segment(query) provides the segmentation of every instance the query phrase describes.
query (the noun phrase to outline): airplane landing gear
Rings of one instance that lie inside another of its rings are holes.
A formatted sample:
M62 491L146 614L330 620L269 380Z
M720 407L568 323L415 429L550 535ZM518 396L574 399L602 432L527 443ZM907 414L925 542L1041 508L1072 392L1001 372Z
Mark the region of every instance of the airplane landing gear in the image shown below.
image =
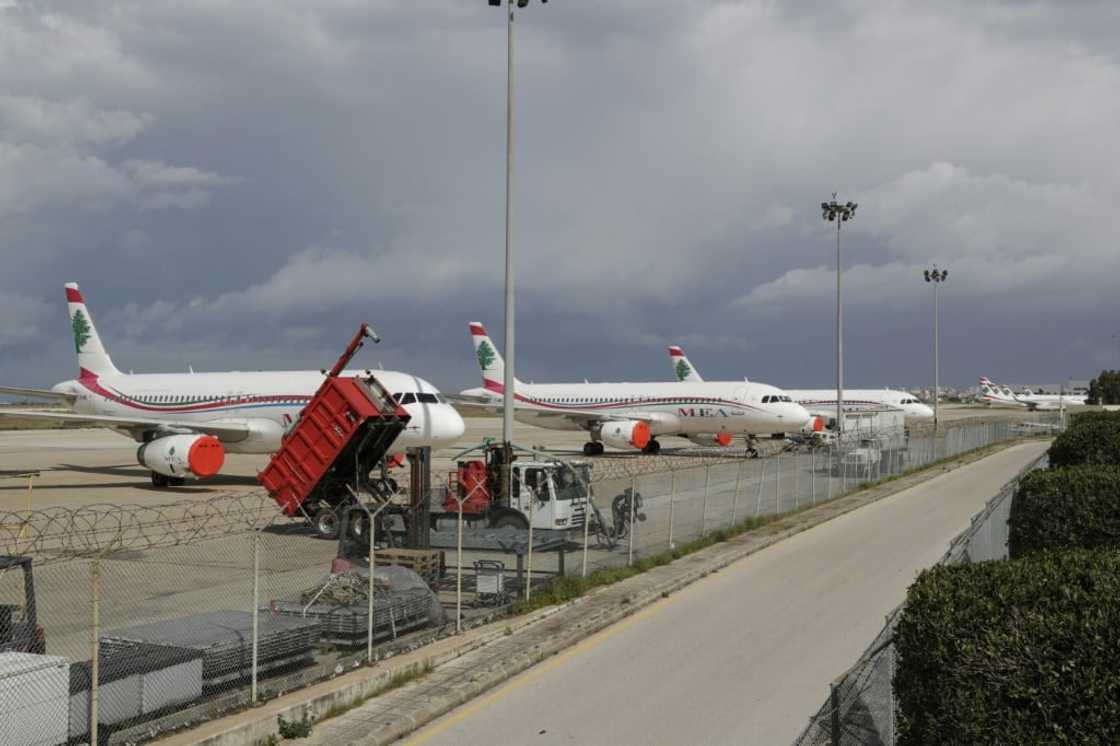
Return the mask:
M585 456L595 456L602 455L604 451L604 447L602 443L594 441L587 441L583 447L583 452Z
M150 473L152 486L160 489L168 487L181 486L185 485L186 479L179 477L170 477L153 471Z
M642 450L643 454L655 455L659 453L661 449L660 443L652 438Z

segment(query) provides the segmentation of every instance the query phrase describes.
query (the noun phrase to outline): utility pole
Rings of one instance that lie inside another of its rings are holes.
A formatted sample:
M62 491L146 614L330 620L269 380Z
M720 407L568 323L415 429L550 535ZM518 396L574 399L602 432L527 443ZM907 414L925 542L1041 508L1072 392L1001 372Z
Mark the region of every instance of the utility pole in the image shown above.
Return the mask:
M933 284L934 292L934 323L933 327L934 345L934 431L935 437L939 427L939 396L940 392L939 381L939 304L938 291L939 285L947 280L948 270L944 269L938 270L936 263L932 269L923 270L925 282Z
M514 80L514 30L515 8L525 8L530 0L506 0L507 12L507 45L506 158L505 231L505 304L504 339L505 367L503 381L503 442L507 449L507 457L513 441L513 432L515 393L515 333L514 272L512 238L513 147L514 139L514 113L513 102ZM501 7L502 0L488 0L491 7Z
M841 245L841 224L853 218L858 205L850 201L842 205L836 202L837 193L833 192L831 202L821 202L822 218L827 221L836 223L836 254L837 258L836 283L837 290L836 299L836 317L837 357L836 364L837 396L836 409L837 439L839 444L843 434L843 349L841 283L842 268Z

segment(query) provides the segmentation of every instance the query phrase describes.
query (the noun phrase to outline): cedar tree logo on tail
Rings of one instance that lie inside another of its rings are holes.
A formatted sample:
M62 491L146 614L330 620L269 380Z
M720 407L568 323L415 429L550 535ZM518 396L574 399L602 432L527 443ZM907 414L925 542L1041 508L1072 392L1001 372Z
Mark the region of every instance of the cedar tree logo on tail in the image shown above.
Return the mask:
M495 353L490 344L484 340L479 345L477 351L477 356L480 367L484 370L489 370L495 359Z
M690 367L683 358L677 362L675 369L676 374L679 381L684 381L689 375L692 372Z
M72 322L72 328L77 353L81 353L84 346L89 341L91 328L88 322L85 313L80 309L76 309L74 315Z

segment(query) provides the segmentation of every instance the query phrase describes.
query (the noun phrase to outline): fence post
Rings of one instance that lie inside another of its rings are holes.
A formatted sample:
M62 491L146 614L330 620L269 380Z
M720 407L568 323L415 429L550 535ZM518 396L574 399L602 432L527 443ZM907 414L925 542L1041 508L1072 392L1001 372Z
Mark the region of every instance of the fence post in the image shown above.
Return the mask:
M761 503L761 499L764 488L766 469L766 461L763 461L762 472L760 476L756 499L756 504L755 515L756 517L760 515Z
M91 645L91 685L89 699L89 727L90 743L99 744L98 728L99 714L99 680L100 592L101 581L100 564L100 556L95 556L91 566L91 608L92 614Z
M631 481L629 505L630 509L629 523L628 552L627 566L631 566L633 557L634 535L636 532L635 520L636 504L636 477L632 477Z
M800 452L794 452L795 489L794 493L795 499L795 509L799 508L800 486Z
M826 480L828 488L826 500L831 501L833 494L833 447L830 445L828 449L828 468Z
M817 448L814 447L811 452L811 500L813 505L815 506L816 500L816 458Z
M733 499L730 522L730 527L734 527L736 522L737 512L737 500L741 485L744 462L740 461L738 466L736 479L735 490L733 495Z
M461 613L462 605L462 586L463 564L463 506L466 498L458 499L457 540L456 544L457 550L456 607L456 634L462 633L462 617Z
M375 624L374 623L375 570L376 566L375 547L376 541L374 521L372 517L368 520L370 524L368 532L369 543L368 562L367 614L367 663L373 665L373 647L372 643Z
M535 504L537 498L535 490L529 489L528 491L530 504L529 507L529 518L528 541L526 571L525 598L527 602L531 598L532 575L533 543Z
M702 521L700 535L703 536L706 534L709 494L710 490L711 467L709 464L706 468L706 474L702 513Z
M782 464L782 456L780 451L777 455L776 470L775 495L775 514L779 514L782 512L781 507L781 486Z
M675 499L677 491L677 473L675 469L672 473L671 492L670 496L669 515L668 540L668 547L671 551L674 547L673 538L675 503Z
M588 550L589 526L593 508L591 484L589 482L585 484L586 502L584 517L583 534L582 566L581 577L586 577L588 573Z
M258 616L259 598L259 541L260 535L259 530L253 530L253 584L251 617L252 621L251 676L251 704L256 704L258 695L259 620Z

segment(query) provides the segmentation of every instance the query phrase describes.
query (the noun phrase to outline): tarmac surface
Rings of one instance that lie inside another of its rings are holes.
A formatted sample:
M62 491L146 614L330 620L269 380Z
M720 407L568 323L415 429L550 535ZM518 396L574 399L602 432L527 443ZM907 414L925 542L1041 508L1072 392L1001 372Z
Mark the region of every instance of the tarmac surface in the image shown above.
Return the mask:
M505 744L776 744L792 742L827 695L827 683L853 663L879 630L886 614L900 602L918 571L935 563L969 520L1000 487L1046 450L1048 444L1035 442L1013 447L781 541L678 593L533 668L494 691L446 715L412 737L407 743L501 746Z
M94 429L57 429L53 430L0 430L0 471L40 471L33 484L32 507L39 508L58 505L129 504L147 505L260 491L254 475L267 464L267 455L227 454L221 474L211 479L179 487L158 489L151 486L149 472L136 462L137 443L113 431ZM489 417L466 417L466 432L459 444L433 453L432 484L443 483L456 455L466 448L480 444L484 438L501 439L501 419ZM587 437L585 433L549 430L518 424L515 433L518 442L527 447L541 447L582 459L581 448ZM962 419L1003 420L1024 417L1023 411L945 405L941 413L945 423ZM27 480L0 479L0 512L27 509ZM665 451L685 453L695 451L686 440L665 437L661 439ZM637 454L616 452L615 457L633 457Z

